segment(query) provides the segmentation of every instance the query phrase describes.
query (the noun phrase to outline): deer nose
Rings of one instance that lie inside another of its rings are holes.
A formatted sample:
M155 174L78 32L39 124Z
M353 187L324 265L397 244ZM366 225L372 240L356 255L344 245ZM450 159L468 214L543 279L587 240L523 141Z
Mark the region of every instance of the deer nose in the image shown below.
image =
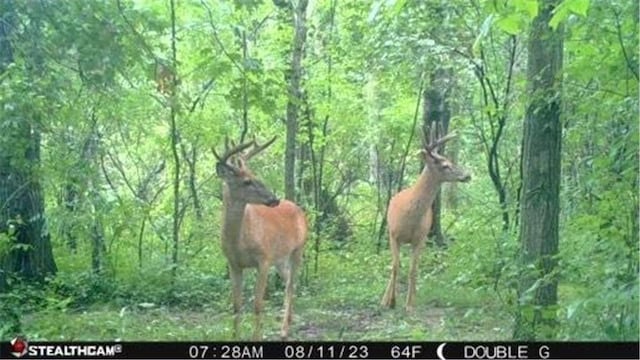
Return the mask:
M463 176L461 180L463 182L467 182L471 180L471 175L467 174Z
M280 201L280 200L276 198L270 199L272 200L267 201L266 205L270 207L275 207L279 205Z

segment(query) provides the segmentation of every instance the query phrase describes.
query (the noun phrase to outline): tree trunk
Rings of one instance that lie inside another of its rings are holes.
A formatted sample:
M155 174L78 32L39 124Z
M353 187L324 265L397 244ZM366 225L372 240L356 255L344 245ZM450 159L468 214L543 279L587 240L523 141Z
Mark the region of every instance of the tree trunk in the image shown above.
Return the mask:
M187 179L185 181L185 186L188 188L193 205L197 221L202 221L203 217L203 212L201 203L198 192L197 179L197 150L196 143L191 144L190 150L188 150L184 142L180 142L181 153L185 163L188 173Z
M295 201L295 169L296 147L296 138L298 127L298 119L299 105L302 101L301 76L302 78L302 62L307 29L306 28L306 11L308 0L299 0L297 5L293 10L294 38L291 67L289 77L289 97L286 112L286 138L285 161L285 198L292 201Z
M449 75L445 69L437 68L431 75L431 81L430 88L424 91L424 98L423 103L424 107L423 118L423 131L425 139L429 139L431 135L434 139L447 135L450 118L450 113L447 95L449 92ZM442 231L441 222L441 189L439 189L432 206L433 220L429 235L438 246L446 246L446 238ZM443 144L438 151L442 154L445 154L445 147Z
M54 259L44 211L44 202L38 168L40 161L40 132L37 125L38 119L24 119L23 105L18 102L25 100L15 99L19 104L12 109L6 108L0 113L0 122L4 130L0 136L0 211L0 234L9 240L8 247L0 256L0 293L8 289L7 279L14 276L29 280L43 280L45 276L56 273L57 269ZM13 48L11 43L13 36L16 15L11 1L2 1L0 5L0 74L5 72L9 64L13 63ZM11 81L10 74L2 80ZM37 22L32 22L30 26L38 26ZM27 59L35 62L39 59Z
M97 189L92 181L89 185L90 201L90 207L92 215L92 221L90 233L91 243L91 261L93 273L99 275L103 274L105 260L104 259L106 252L106 248L104 236L104 228L99 214L104 212L98 189Z
M172 282L176 277L178 263L181 210L180 212L180 188L181 164L179 154L179 135L177 126L178 106L177 88L178 84L177 69L177 42L176 27L175 0L170 0L171 24L171 35L172 65L174 72L170 93L170 135L172 155L174 164L173 183L173 211L172 240L171 274Z
M90 234L92 251L91 255L92 271L96 274L102 274L104 267L104 257L106 253L106 248L104 238L104 228L101 219L101 214L104 213L100 191L99 180L99 164L97 154L98 154L101 140L98 130L98 120L94 111L91 116L92 126L91 132L83 147L79 168L84 168L88 176L88 179L80 180L85 182L88 195L85 210L88 205L91 216ZM83 202L79 197L78 202Z
M84 194L87 192L91 194L99 192L95 183L99 177L99 164L97 155L100 144L100 137L95 110L92 110L91 118L87 120L91 127L87 136L70 130L64 134L66 144L70 152L69 156L78 157L70 168L62 190L62 206L65 211L65 216L61 226L61 236L71 252L76 253L79 239L84 239L83 229L87 228L81 215L87 210L86 206L92 206L96 196L89 197L88 201ZM84 138L81 144L81 149L78 150L78 137ZM91 211L92 216L95 217L95 212ZM77 151L79 155L72 154Z
M520 247L521 271L518 291L519 305L514 332L515 339L528 341L553 337L555 321L555 311L554 306L557 302L557 288L558 280L554 271L557 264L556 256L558 252L559 194L561 170L561 135L560 110L562 55L563 47L561 27L554 31L548 25L557 0L542 0L540 12L532 24L528 47L528 89L530 102L526 110L523 139L522 158L522 183L520 237Z
M458 206L458 182L449 182L448 185L448 189L445 189L444 202L447 208L451 210L456 210ZM449 144L448 151L448 158L452 163L457 164L458 162L458 154L460 150L460 142L453 142Z
M78 210L79 194L77 188L77 180L72 178L66 184L63 189L62 199L63 205L67 215L64 219L61 225L61 234L70 251L75 254L77 250L77 231L76 222L74 217Z

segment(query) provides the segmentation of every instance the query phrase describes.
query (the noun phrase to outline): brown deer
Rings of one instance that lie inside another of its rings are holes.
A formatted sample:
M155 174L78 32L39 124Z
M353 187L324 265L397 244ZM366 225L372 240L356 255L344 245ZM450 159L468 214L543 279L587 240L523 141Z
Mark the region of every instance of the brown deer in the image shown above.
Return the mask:
M247 268L257 268L257 278L255 288L255 323L253 336L254 340L262 340L262 315L264 304L264 295L270 266L275 265L280 275L286 282L284 306L284 315L281 330L281 338L287 338L293 314L294 280L301 263L307 231L307 223L303 211L291 201L278 199L246 166L247 161L273 143L276 137L262 145L258 145L255 140L229 148L227 141L224 155L220 156L212 149L217 160L216 173L224 181L223 200L222 250L228 261L232 287L233 306L235 315L234 324L234 337L238 337L242 302L242 288L243 270ZM252 147L247 153L242 152Z
M470 180L470 174L465 170L437 153L437 148L457 135L450 134L424 147L420 152L426 164L415 184L397 193L390 201L387 212L390 248L392 256L391 273L387 288L381 302L382 306L395 308L396 283L400 261L400 245L409 243L412 247L406 304L407 311L412 311L415 302L416 280L419 259L432 223L432 204L442 183L447 182L466 182Z

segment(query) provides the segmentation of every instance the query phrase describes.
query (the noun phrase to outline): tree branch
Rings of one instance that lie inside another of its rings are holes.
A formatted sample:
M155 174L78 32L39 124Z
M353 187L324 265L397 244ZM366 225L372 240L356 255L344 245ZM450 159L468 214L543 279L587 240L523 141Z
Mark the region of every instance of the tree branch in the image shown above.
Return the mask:
M623 55L627 66L636 79L636 80L640 80L639 75L626 50L622 36L621 25L619 19L619 15L618 11L614 8L613 10L615 17L617 37L620 44Z
M236 61L226 49L224 45L217 35L218 31L214 24L214 20L213 15L211 9L205 0L201 0L201 3L206 10L209 18L209 23L213 31L213 35L214 39L218 45L221 49L223 53L241 73L244 74L245 70L243 66Z

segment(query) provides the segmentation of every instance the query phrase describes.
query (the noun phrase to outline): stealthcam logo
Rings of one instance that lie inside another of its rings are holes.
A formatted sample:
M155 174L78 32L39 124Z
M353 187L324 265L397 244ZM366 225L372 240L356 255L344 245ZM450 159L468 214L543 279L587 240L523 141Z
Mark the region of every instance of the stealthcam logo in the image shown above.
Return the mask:
M10 343L11 343L11 353L14 357L19 358L23 357L27 352L28 346L27 340L21 337L17 337L13 339L12 339Z
M10 341L11 347L10 353L17 358L21 358L26 355L36 358L47 357L92 357L96 358L113 357L123 352L122 344L88 344L90 343L75 344L71 343L67 344L54 344L40 343L36 342L29 345L26 339L18 336Z

